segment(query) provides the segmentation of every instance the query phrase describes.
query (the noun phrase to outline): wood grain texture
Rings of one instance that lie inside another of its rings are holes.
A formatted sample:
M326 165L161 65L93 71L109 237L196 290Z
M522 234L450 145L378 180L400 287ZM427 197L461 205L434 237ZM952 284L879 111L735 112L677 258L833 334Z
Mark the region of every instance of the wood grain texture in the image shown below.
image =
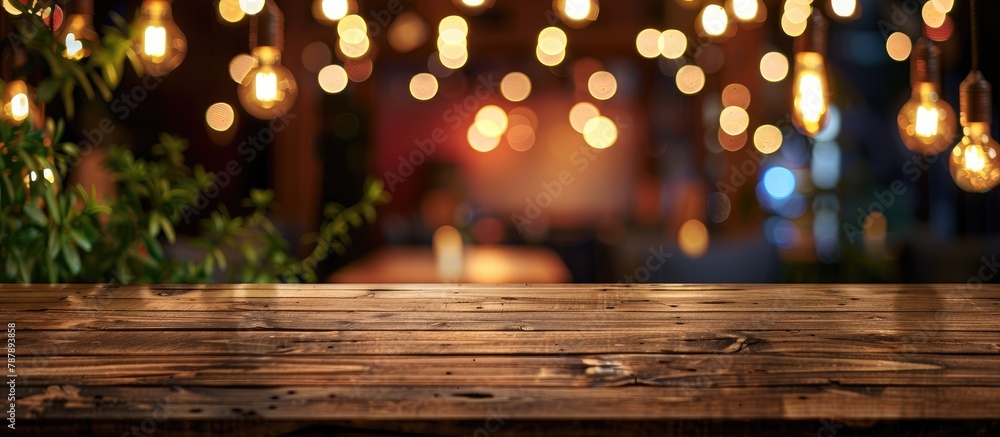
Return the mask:
M666 285L631 286L503 285L104 286L100 285L22 286L0 285L2 323L16 323L18 354L18 418L25 422L65 424L78 420L138 424L147 419L240 421L247 419L301 424L367 420L438 421L484 420L501 413L508 420L801 420L1000 419L1000 286L970 290L961 285Z

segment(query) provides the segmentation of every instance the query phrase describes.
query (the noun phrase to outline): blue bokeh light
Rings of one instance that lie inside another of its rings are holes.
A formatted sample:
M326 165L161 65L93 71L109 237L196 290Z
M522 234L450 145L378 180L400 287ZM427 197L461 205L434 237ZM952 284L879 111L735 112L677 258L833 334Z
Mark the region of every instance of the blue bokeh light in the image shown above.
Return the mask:
M789 197L794 192L796 185L796 179L793 173L786 168L777 166L767 169L763 176L763 185L767 193L772 197L776 199L784 199Z

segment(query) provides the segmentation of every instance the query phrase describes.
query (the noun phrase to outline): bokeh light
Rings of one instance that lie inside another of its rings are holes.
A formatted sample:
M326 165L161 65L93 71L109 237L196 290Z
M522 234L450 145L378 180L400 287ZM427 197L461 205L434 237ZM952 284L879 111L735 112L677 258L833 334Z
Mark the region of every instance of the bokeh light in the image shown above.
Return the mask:
M744 109L748 109L751 99L751 95L749 89L745 86L738 83L734 83L725 87L722 94L722 100L723 106L735 106Z
M675 59L679 58L686 52L688 43L686 35L681 31L674 29L668 29L661 33L658 40L658 47L661 55L668 59Z
M955 1L953 0L931 0L927 3L931 3L940 13L945 14L949 13L953 9Z
M760 63L760 71L763 78L770 82L780 82L786 78L789 70L789 62L786 56L778 52L769 52L762 56Z
M247 54L238 54L229 62L229 73L232 80L237 83L241 83L248 72L255 67L257 64L256 60L251 56Z
M539 50L546 55L557 55L560 53L565 51L568 41L566 34L562 29L552 26L554 27L547 27L539 32L537 45Z
M239 6L238 0L220 0L218 7L219 15L225 22L234 23L241 21L245 16L245 14Z
M529 150L534 144L536 137L534 130L529 124L521 122L517 124L512 124L507 132L506 136L508 143L513 150L521 152ZM514 121L512 116L512 121Z
M921 12L922 19L926 25L932 28L938 28L943 25L946 15L945 13L939 11L937 7L935 7L932 1L927 1L923 6Z
M226 103L221 102L211 105L206 112L206 122L210 128L216 131L223 132L228 130L233 126L235 119L235 112L232 106Z
M349 59L345 62L344 67L350 80L356 82L362 82L368 79L373 72L373 64L370 58L365 57L358 59Z
M584 129L587 122L594 118L599 116L600 112L596 106L588 102L581 102L574 105L569 112L569 118L572 128L579 133L584 133Z
M757 15L759 8L758 0L732 0L732 9L736 18L742 21L748 21L754 19Z
M698 22L706 34L710 36L719 36L725 33L728 27L728 14L722 6L715 4L708 4L702 11Z
M492 138L499 138L507 129L509 122L507 114L503 109L495 105L486 105L479 109L475 116L474 125L484 136Z
M728 134L725 130L719 127L717 136L719 144L724 150L731 151L737 151L743 148L747 141L748 136L745 130L739 134L733 135Z
M523 73L519 72L510 72L501 80L500 87L501 94L509 101L514 102L520 102L528 98L532 89L531 81L529 77Z
M796 180L795 176L789 169L779 166L775 166L766 170L763 176L763 187L770 196L775 199L786 199L794 193L796 185Z
M648 28L639 32L636 38L636 47L639 54L646 58L652 59L660 55L660 39L661 33L655 29Z
M675 79L677 87L682 93L691 95L700 92L704 86L705 82L705 76L704 72L700 67L693 65L683 65L677 72Z
M728 106L721 111L720 118L720 126L728 135L738 135L745 132L749 125L749 116L746 110L738 106Z
M420 16L412 12L404 12L394 19L388 30L387 39L390 46L398 53L408 53L424 45L427 40L429 31L428 26Z
M857 0L830 0L831 4L831 8L836 15L843 18L847 18L853 16L857 8Z
M605 149L613 145L617 141L618 135L617 125L610 119L603 116L598 116L592 118L585 123L583 130L584 139L588 145L596 149Z
M699 220L693 219L685 222L680 228L678 235L678 244L683 254L689 258L695 259L701 257L707 252L709 244L709 234L706 226Z
M318 81L322 89L327 93L334 94L342 92L347 86L349 79L347 72L342 66L336 64L332 64L321 69L318 75Z
M476 124L474 124L469 127L467 134L467 139L471 147L478 152L488 152L493 150L500 144L500 137L489 137L485 135L477 128Z
M783 141L783 135L781 131L778 127L771 125L762 125L755 130L754 137L754 145L757 150L765 154L772 154L781 148Z
M595 99L602 100L607 100L614 96L617 91L617 81L614 75L606 71L599 71L592 74L588 81L588 89L590 93Z
M912 44L909 36L902 32L893 32L888 38L886 42L886 50L890 58L897 61L905 61L910 55L912 48Z
M436 77L429 73L420 73L413 76L410 81L409 86L410 93L415 99L423 101L429 100L435 96L438 90L439 85Z

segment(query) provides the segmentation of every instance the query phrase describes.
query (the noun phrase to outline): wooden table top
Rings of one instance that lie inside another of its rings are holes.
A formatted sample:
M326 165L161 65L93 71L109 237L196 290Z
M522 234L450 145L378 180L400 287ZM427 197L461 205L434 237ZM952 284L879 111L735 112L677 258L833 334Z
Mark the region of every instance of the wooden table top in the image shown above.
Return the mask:
M1000 285L971 290L961 285L493 285L313 285L123 286L89 285L27 286L0 285L0 322L16 324L18 421L111 420L139 423L162 415L167 420L231 419L250 415L263 420L482 420L499 414L511 420L668 419L745 420L1000 419Z

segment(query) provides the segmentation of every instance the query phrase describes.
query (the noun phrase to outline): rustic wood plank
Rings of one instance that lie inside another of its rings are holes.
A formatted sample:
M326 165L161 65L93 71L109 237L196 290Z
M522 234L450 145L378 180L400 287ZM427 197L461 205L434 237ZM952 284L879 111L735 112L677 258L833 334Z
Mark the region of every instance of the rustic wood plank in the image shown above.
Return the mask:
M790 386L758 388L668 387L548 388L527 389L481 386L406 387L315 387L291 385L271 388L155 387L48 386L26 388L22 403L25 419L44 418L91 419L98 411L101 416L142 421L155 413L169 420L213 419L230 420L249 415L270 419L307 420L321 418L332 420L365 418L369 420L416 419L481 419L500 414L507 415L508 420L541 419L761 419L784 419L851 418L855 420L876 419L996 419L1000 406L1000 387L889 387L874 389L859 388Z
M787 355L757 355L740 353L731 355L636 354L556 356L519 355L411 356L351 356L201 356L183 355L118 357L112 361L102 357L61 356L48 360L45 366L30 366L22 374L29 386L71 385L156 386L283 386L291 379L300 386L475 386L488 379L491 387L535 387L678 386L703 385L738 388L777 386L872 386L880 389L891 386L1000 387L1000 373L990 372L1000 366L1000 355L980 356L931 355L911 356L872 355L843 357L837 354Z
M841 333L827 330L735 331L705 329L701 331L685 325L682 332L658 331L609 332L603 331L514 331L510 332L420 331L312 331L300 332L256 330L217 331L23 331L18 338L19 345L27 350L46 351L46 355L99 356L120 356L125 348L130 355L269 355L354 355L358 354L391 355L519 354L670 353L749 353L770 354L793 353L806 349L816 353L859 354L881 353L888 354L1000 354L1000 332L949 332L945 337L929 333L868 329Z
M436 420L477 419L499 408L513 420L593 420L618 419L743 420L842 418L846 420L926 419L1000 419L1000 286L986 285L975 291L964 285L714 285L658 284L631 286L575 285L219 285L117 286L95 285L17 286L0 284L0 317L16 324L19 362L18 406L22 420L41 424L80 419L99 421L144 420L169 408L171 420L253 420L310 423L334 420Z
M421 312L363 311L101 311L94 310L76 311L53 310L9 313L8 318L25 331L46 330L153 330L158 331L181 330L231 331L238 330L345 331L571 331L578 332L611 330L621 332L648 330L658 332L675 331L684 325L685 330L719 331L798 330L834 329L843 331L864 322L865 328L930 333L941 331L974 331L997 332L1000 328L992 314L974 310L954 312L923 311L893 312L889 311L841 312L789 311L755 312L749 319L743 311L671 311L622 313L609 310L594 312L562 312L541 314L537 312L462 312L428 311Z

